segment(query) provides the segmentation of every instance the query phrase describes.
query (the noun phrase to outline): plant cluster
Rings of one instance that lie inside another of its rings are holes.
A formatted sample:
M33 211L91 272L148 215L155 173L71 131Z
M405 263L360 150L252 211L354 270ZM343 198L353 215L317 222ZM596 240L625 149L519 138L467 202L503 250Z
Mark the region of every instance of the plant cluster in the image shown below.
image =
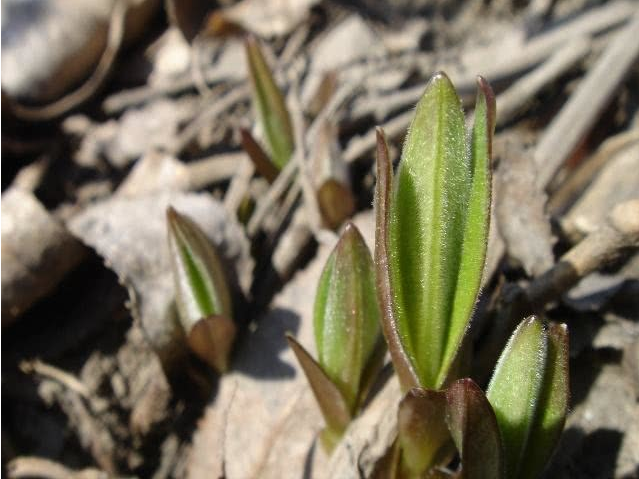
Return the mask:
M480 76L472 129L467 133L460 99L446 74L438 73L428 82L408 132L395 176L383 132L378 129L377 182L375 193L376 234L374 260L356 226L348 223L329 257L318 284L314 310L314 325L317 360L291 336L287 338L306 376L327 424L320 437L327 452L331 452L365 403L388 350L404 396L397 410L397 439L387 462L385 476L393 478L447 477L482 478L532 478L540 476L560 437L568 407L568 342L566 325L548 324L533 315L520 323L501 354L485 393L466 373L472 345L465 338L480 289L488 239L491 197L491 146L495 125L495 99L489 84ZM170 248L172 253L178 311L192 350L217 370L225 372L235 331L228 291L215 250L194 223L170 209L168 215ZM266 152L247 130L242 133L244 145L261 173L271 182L292 155L294 147L290 116L256 42L248 39L246 46L254 89L255 102L266 147ZM460 463L456 472L445 469L457 455Z

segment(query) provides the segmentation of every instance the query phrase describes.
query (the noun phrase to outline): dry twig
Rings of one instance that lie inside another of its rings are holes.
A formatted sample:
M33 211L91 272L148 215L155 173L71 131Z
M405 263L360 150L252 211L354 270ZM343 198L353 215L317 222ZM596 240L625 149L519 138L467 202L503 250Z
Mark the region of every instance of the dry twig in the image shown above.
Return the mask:
M639 12L635 12L629 23L617 34L600 57L594 67L590 69L576 91L546 129L536 148L534 159L538 166L539 175L538 182L542 187L547 187L566 160L590 130L617 90L622 81L639 57L639 42L636 35L639 30Z

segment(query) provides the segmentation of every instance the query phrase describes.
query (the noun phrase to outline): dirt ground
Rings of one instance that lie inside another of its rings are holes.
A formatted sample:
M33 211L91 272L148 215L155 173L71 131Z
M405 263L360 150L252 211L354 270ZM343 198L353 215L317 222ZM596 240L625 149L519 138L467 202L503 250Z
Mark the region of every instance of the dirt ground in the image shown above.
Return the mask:
M375 396L330 458L316 444L324 421L284 335L291 331L313 354L312 309L317 280L344 220L353 219L372 250L374 241L375 127L382 126L389 140L391 157L397 160L414 107L432 73L445 70L457 88L467 113L472 112L478 73L489 81L497 96L497 126L493 149L493 200L490 237L481 295L469 331L474 353L471 376L484 387L500 350L517 323L532 312L568 325L570 335L571 408L564 433L545 476L551 478L639 478L639 26L639 2L579 0L395 0L224 0L214 1L102 0L81 5L57 0L14 2L2 3L2 472L5 477L76 478L369 478L392 441L398 391L388 364ZM229 372L218 376L190 351L176 318L165 215L169 205L198 222L221 253L232 294L237 332ZM247 36L259 42L290 113L296 143L290 162L272 176L247 154L246 132L261 142L244 47Z

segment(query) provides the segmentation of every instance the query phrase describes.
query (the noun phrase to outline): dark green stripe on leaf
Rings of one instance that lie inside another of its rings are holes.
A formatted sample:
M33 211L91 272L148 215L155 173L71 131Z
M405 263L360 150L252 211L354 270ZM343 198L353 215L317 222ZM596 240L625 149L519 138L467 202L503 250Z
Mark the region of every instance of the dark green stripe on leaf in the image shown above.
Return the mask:
M393 177L392 164L389 156L387 144L382 129L376 129L377 142L377 156L376 167L377 179L374 198L376 222L375 247L376 288L378 301L382 317L382 328L396 372L403 392L419 386L419 380L415 368L404 347L399 331L391 277L390 262L389 226Z
M176 302L182 323L187 332L200 319L214 315L223 315L230 318L232 314L230 294L219 258L212 244L199 227L189 218L180 214L170 207L167 211L169 250L174 279Z
M294 148L294 139L292 125L289 113L286 107L284 98L276 83L263 55L258 42L254 37L250 36L246 40L245 44L250 76L252 82L254 103L257 111L259 123L263 129L268 149L274 164L278 169L282 169L290 159Z

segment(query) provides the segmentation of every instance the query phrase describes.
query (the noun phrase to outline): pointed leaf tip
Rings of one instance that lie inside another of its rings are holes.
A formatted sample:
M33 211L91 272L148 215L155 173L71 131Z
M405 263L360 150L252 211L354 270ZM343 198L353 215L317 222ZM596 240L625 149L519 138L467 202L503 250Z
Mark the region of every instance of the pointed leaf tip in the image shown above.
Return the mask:
M487 397L495 412L503 441L506 477L518 477L523 472L522 465L525 458L530 436L535 427L543 391L545 373L548 362L548 332L543 322L535 316L531 316L520 323L508 342L499 359L487 391Z
M257 111L258 120L264 132L267 148L276 167L281 170L289 160L294 149L294 137L291 119L282 93L276 83L265 59L258 41L252 36L248 36L245 41L245 46L253 92L254 105Z
M188 334L191 329L200 319L215 315L221 315L232 318L232 310L230 294L223 269L215 248L206 235L196 223L186 216L179 213L170 206L167 210L168 239L171 264L174 279L176 304L184 330Z
M376 292L382 317L382 328L392 360L394 368L398 376L403 392L419 385L419 380L412 363L406 352L400 338L394 304L395 298L391 281L389 265L389 220L393 178L392 166L384 133L382 128L376 127L377 148L376 167L377 179L375 190L374 206L376 219L375 244Z
M457 381L450 386L446 392L447 404L446 420L452 436L461 456L462 468L462 475L463 479L503 478L503 456L501 438L495 414L484 393L471 379L466 378Z
M370 252L360 232L353 224L346 227L334 249L328 258L318 284L314 309L314 327L319 363L326 374L341 391L352 414L357 408L362 376L380 338L380 312L376 301L374 267Z
M289 345L293 351L308 381L312 391L317 401L329 431L327 434L332 437L340 437L348 425L351 419L351 414L348 406L341 392L325 373L322 368L312 357L300 343L288 332L286 338ZM326 443L327 446L331 444Z

